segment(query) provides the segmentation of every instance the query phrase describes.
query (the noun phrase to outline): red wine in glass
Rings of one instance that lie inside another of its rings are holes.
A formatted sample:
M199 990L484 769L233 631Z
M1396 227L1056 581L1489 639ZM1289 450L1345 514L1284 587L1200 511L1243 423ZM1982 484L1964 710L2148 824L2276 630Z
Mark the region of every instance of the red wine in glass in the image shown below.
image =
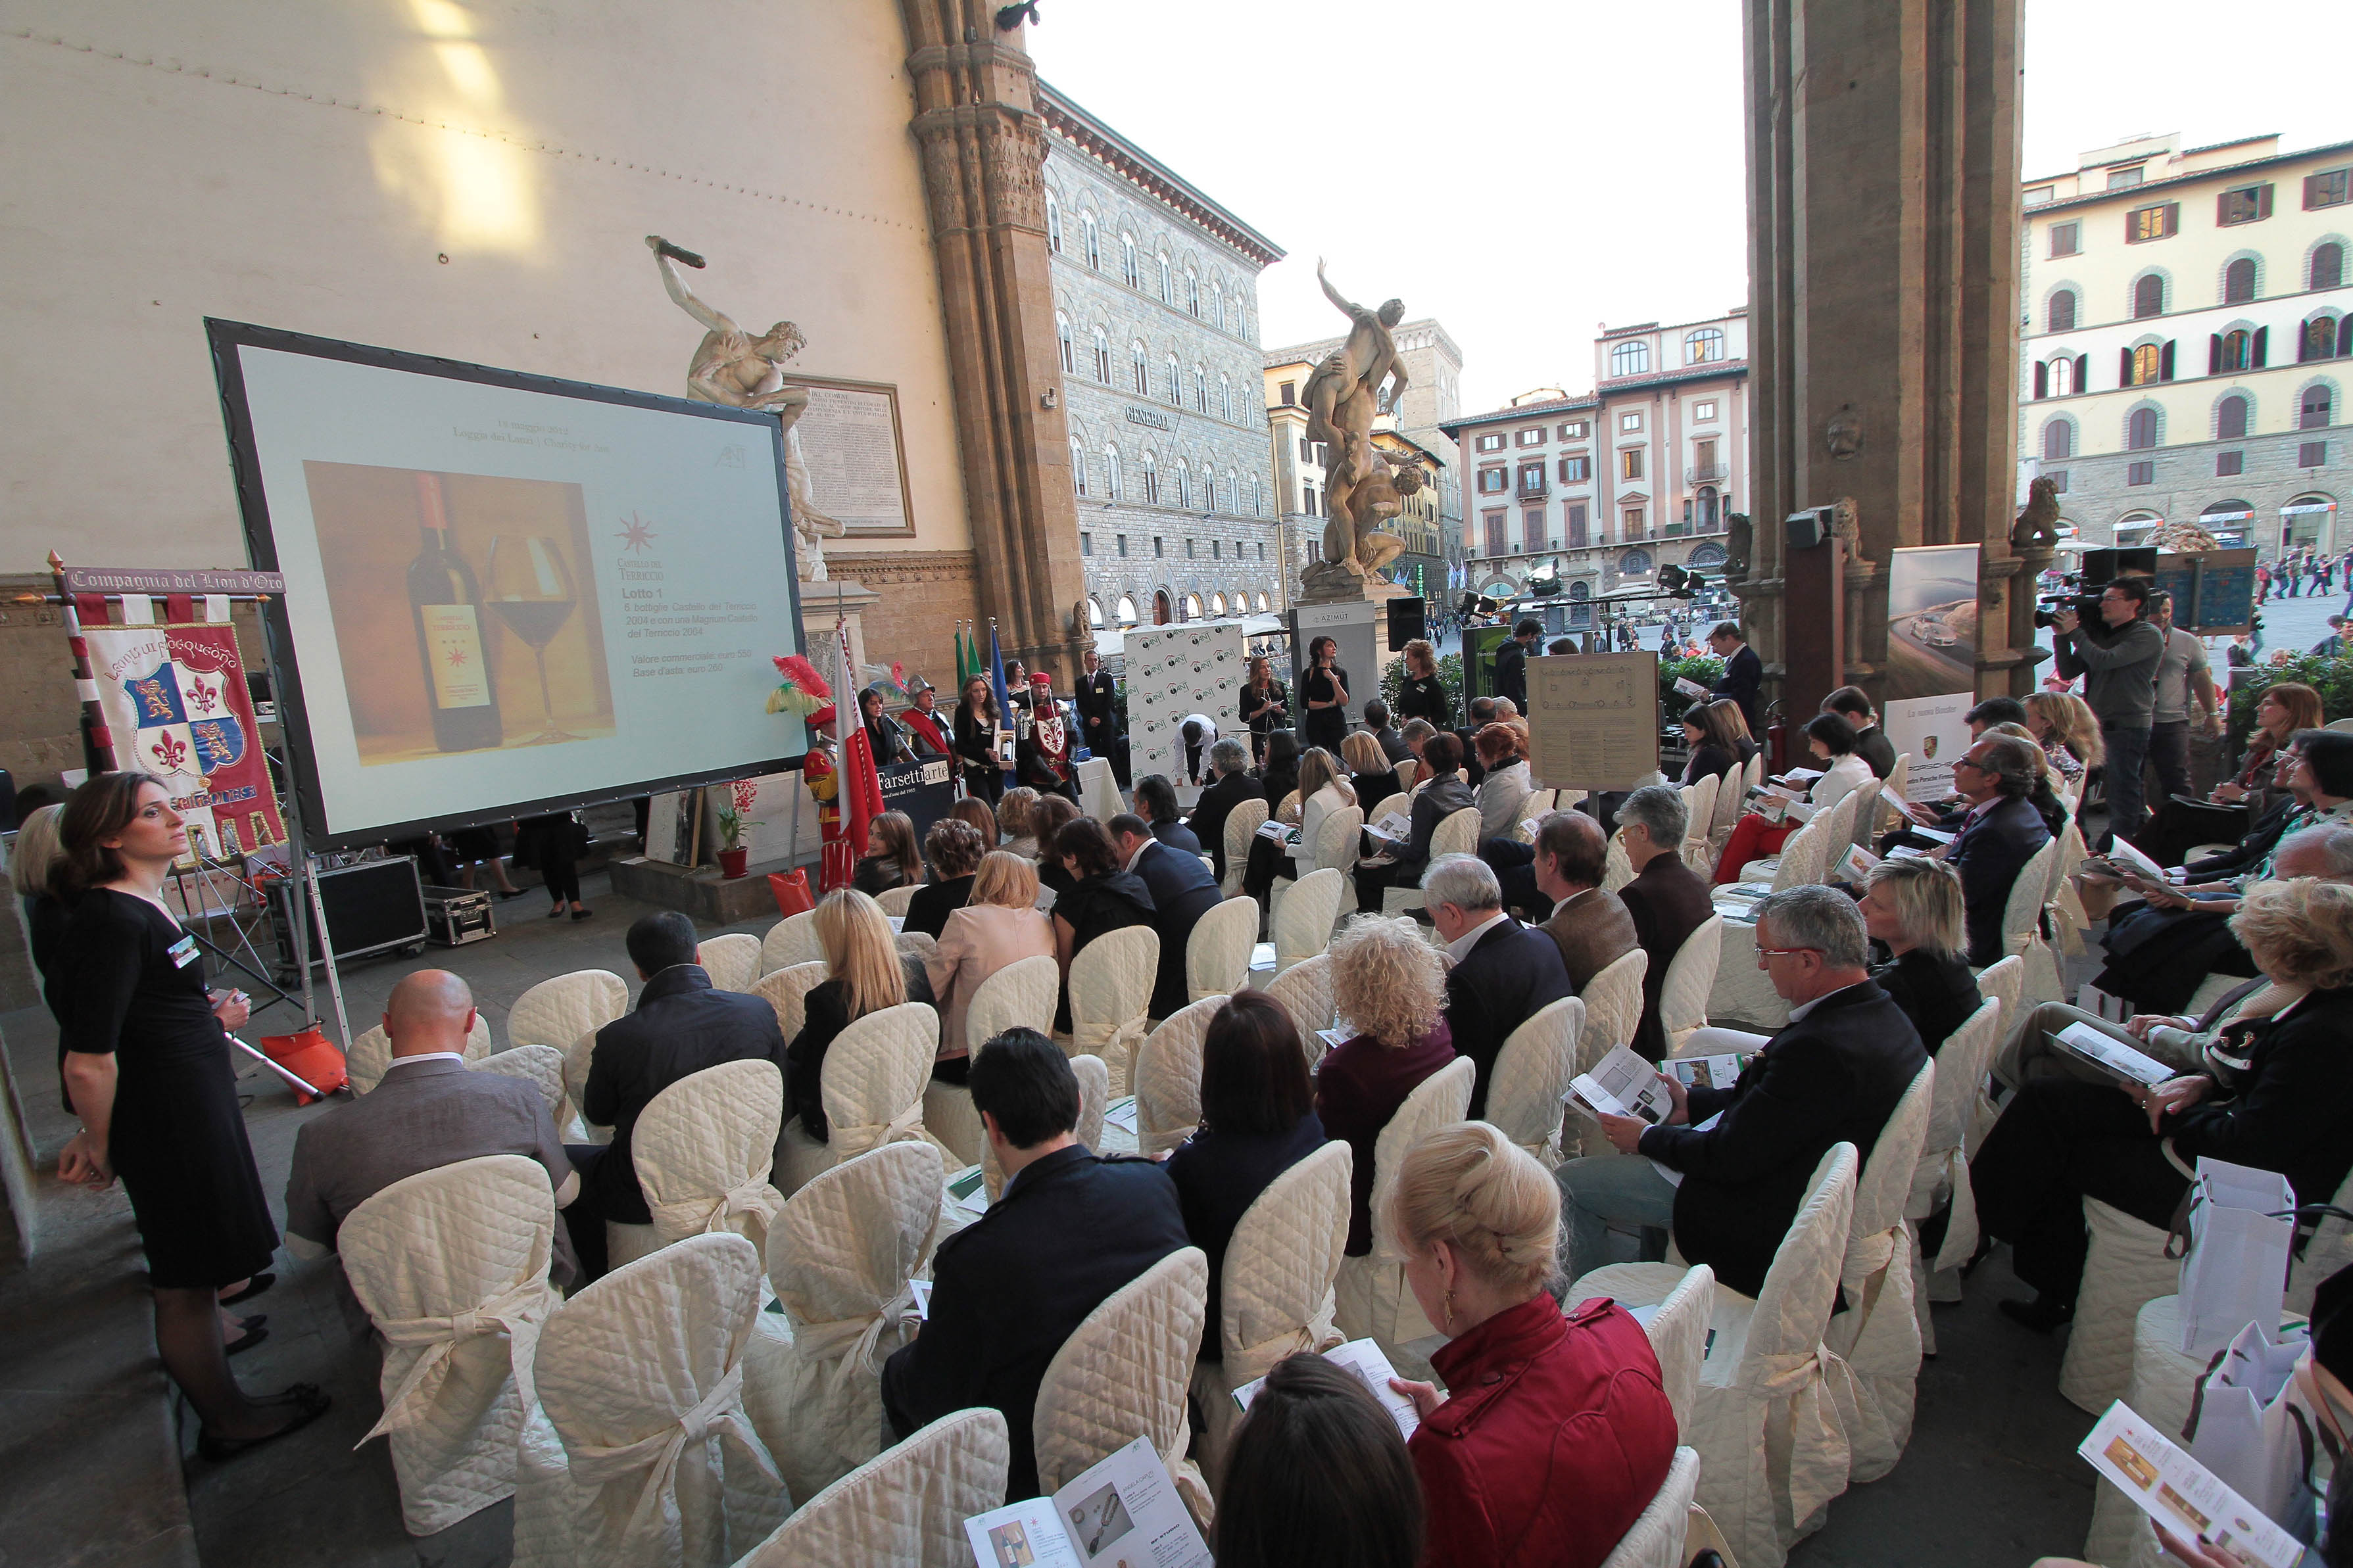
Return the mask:
M543 536L501 534L492 538L488 559L489 591L486 605L517 638L534 651L542 692L544 724L543 731L516 743L537 744L579 739L556 725L545 661L545 648L570 617L578 599L574 580L562 549L554 540Z

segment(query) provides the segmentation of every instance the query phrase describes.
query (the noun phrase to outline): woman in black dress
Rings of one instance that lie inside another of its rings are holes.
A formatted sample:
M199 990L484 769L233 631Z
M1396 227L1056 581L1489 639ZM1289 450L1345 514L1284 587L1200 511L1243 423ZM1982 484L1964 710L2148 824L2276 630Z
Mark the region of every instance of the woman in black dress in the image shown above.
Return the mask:
M1287 690L1272 675L1271 661L1263 656L1253 656L1249 662L1250 678L1239 697L1239 716L1250 731L1254 763L1263 763L1269 735L1279 728L1288 728L1291 722Z
M187 834L161 782L140 773L93 778L66 805L54 888L72 911L52 953L48 997L67 1044L66 1083L82 1127L62 1151L59 1178L99 1191L122 1177L147 1260L161 1359L202 1419L199 1453L215 1461L309 1424L329 1408L329 1397L309 1384L259 1401L247 1395L227 1370L216 1300L218 1289L265 1269L279 1240L248 1141L222 1021L206 990L201 952L163 906L161 889L171 864L186 850Z
M1301 731L1302 747L1322 747L1337 757L1347 730L1346 708L1350 700L1347 672L1336 664L1336 640L1327 636L1315 637L1309 649L1309 668L1301 679L1301 694L1305 710Z
M1451 700L1440 679L1436 651L1426 639L1409 640L1403 651L1406 670L1395 712L1401 721L1420 718L1440 731L1452 730Z
M590 919L592 912L581 901L576 859L586 840L585 830L570 813L556 813L523 820L518 825L516 862L538 868L553 901L548 919L563 918L568 902L572 921Z
M994 805L1004 789L1003 775L996 758L994 736L1000 721L990 683L986 676L975 675L965 682L954 718L954 742L968 793Z

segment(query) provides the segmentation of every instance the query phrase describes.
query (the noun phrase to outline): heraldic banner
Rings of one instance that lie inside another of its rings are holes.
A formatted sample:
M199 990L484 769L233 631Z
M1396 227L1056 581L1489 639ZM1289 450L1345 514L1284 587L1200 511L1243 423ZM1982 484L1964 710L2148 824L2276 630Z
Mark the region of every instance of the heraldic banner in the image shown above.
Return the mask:
M285 841L287 836L272 790L233 626L221 624L89 626L82 627L99 700L111 735L116 767L153 773L171 789L173 808L186 818L193 847L222 859Z

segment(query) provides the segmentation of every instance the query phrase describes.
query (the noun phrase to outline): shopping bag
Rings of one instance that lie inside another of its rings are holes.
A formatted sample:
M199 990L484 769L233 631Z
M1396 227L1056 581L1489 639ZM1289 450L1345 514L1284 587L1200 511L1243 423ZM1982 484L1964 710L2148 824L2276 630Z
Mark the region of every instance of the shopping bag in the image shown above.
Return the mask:
M2251 1322L2219 1352L2197 1381L2184 1436L2190 1454L2276 1523L2303 1541L2312 1538L2316 1496L2310 1483L2318 1430L2295 1373L2311 1348L2304 1325L2282 1330L2276 1341L2259 1322Z
M2225 1346L2247 1325L2275 1326L2281 1316L2294 1233L2295 1194L2283 1174L2200 1156L2196 1178L2183 1202L2184 1216L2176 1220L2174 1240L2187 1239L2179 1282L2180 1331L2177 1348L2187 1354L2206 1355Z
M812 910L815 906L808 884L806 869L797 869L789 873L769 873L767 879L781 915L787 917Z

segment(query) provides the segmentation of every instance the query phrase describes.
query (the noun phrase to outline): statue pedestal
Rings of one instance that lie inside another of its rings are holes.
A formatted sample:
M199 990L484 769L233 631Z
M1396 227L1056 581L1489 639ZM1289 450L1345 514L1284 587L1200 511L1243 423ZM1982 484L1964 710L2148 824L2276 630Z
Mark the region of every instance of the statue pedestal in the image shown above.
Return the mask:
M837 577L819 582L802 581L798 585L804 651L821 672L829 674L830 665L827 641L831 636L838 617L846 622L853 667L868 661L862 636L862 613L881 598L879 593L855 581Z

